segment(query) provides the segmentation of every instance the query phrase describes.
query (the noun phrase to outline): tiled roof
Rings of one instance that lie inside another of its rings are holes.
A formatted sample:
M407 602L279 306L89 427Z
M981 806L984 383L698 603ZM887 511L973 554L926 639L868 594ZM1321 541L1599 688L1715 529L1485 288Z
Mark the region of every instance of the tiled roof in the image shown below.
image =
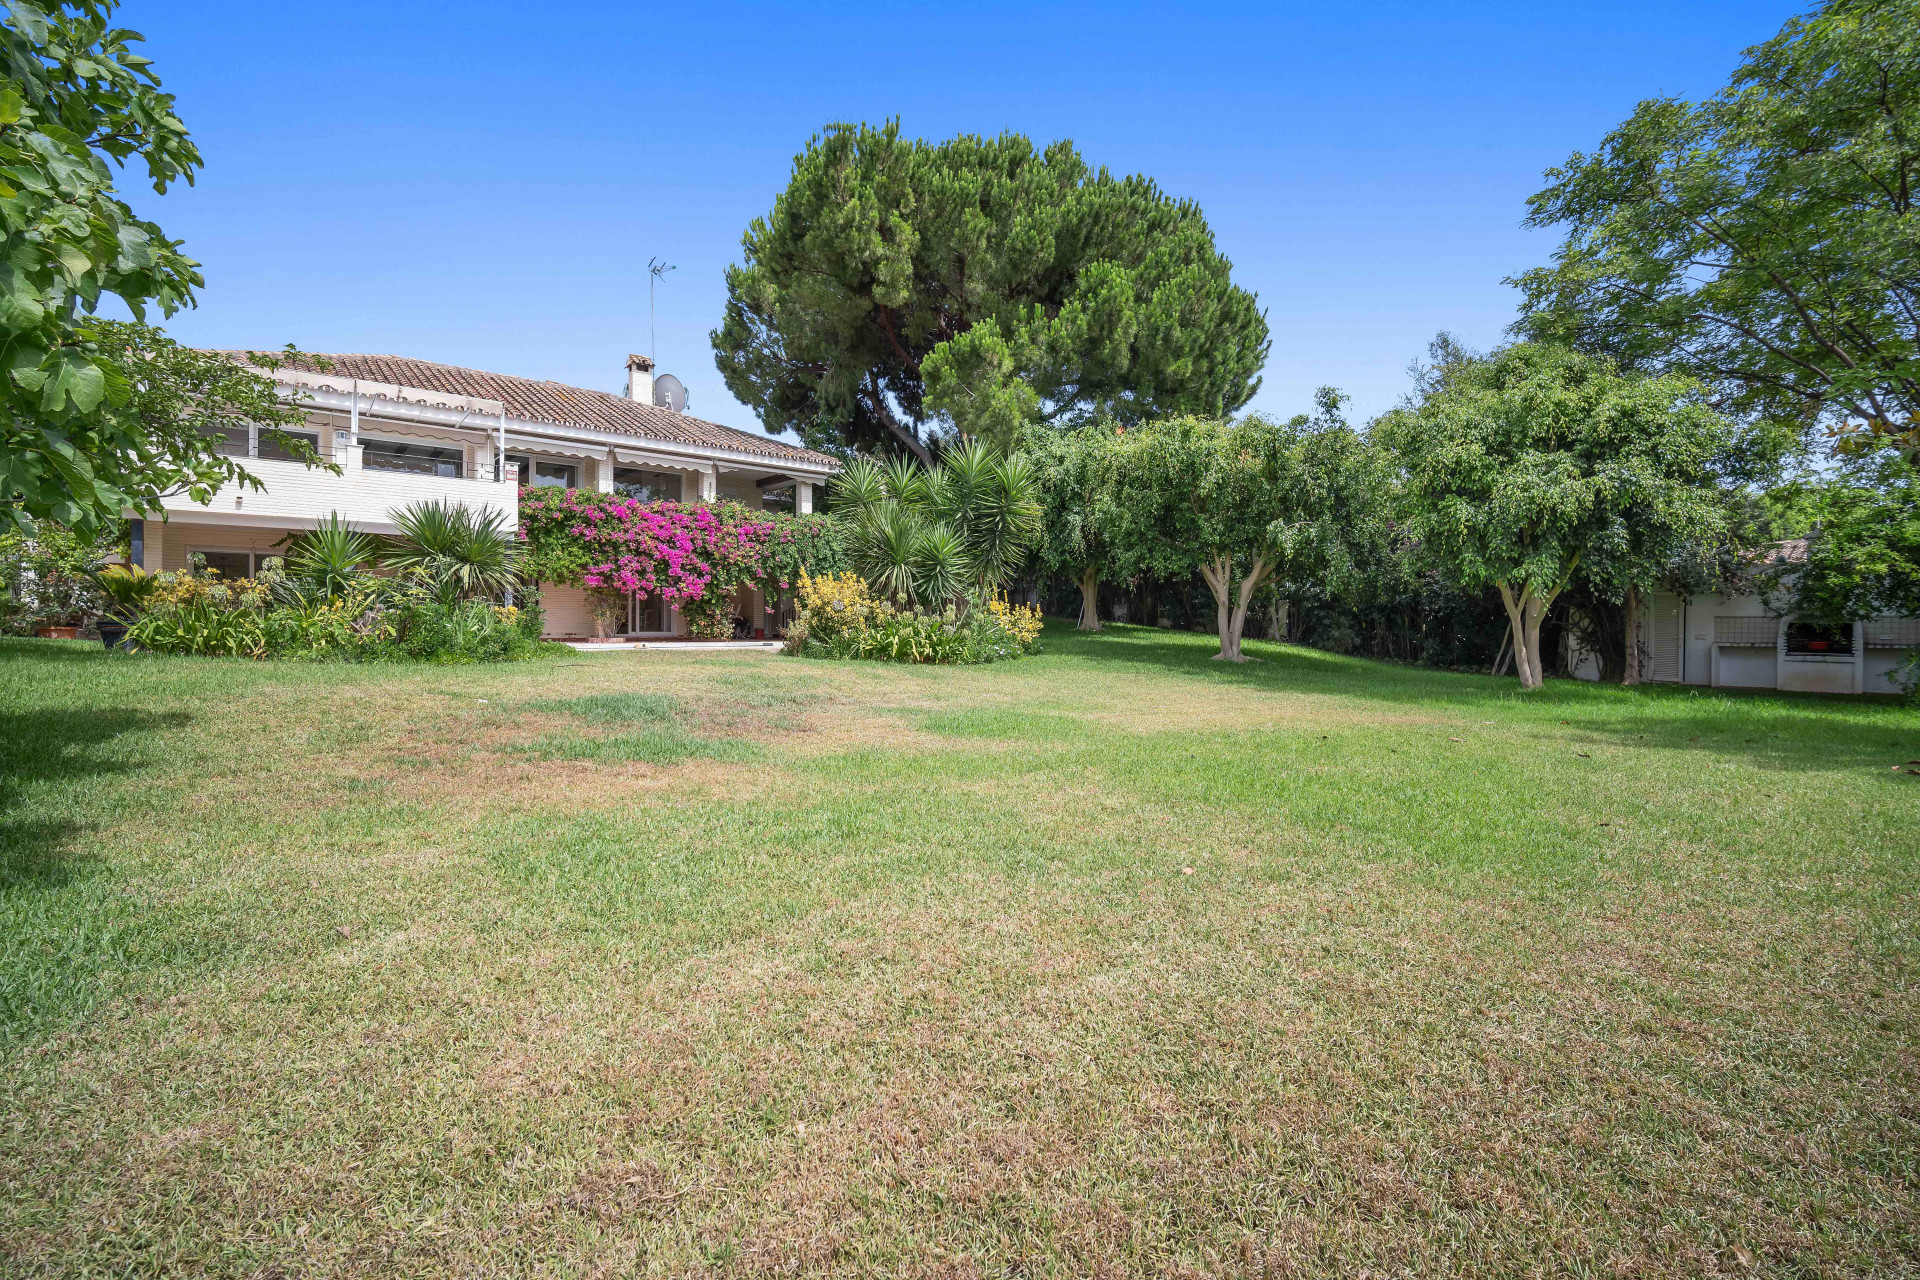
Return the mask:
M769 460L837 467L837 460L817 452L608 393L558 383L487 372L404 357L372 354L311 354L293 365L312 372L397 384L454 395L466 395L502 401L511 417L607 431L642 438L761 455Z
M1805 563L1807 559L1807 538L1799 538L1780 541L1773 545L1763 558L1767 561L1777 563Z

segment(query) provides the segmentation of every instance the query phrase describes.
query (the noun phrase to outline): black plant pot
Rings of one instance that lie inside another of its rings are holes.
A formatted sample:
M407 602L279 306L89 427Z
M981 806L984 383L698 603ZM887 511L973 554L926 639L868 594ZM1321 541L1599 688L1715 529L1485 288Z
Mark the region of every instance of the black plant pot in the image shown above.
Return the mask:
M119 648L122 644L128 629L127 624L119 620L103 617L97 620L96 626L104 646L109 649Z

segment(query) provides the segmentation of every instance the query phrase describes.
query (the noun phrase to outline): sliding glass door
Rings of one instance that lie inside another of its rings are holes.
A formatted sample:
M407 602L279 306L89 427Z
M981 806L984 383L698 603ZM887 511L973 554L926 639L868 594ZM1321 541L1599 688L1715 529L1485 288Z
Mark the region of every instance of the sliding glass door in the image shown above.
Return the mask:
M632 594L629 599L629 634L670 634L672 627L671 613L657 595L644 598Z

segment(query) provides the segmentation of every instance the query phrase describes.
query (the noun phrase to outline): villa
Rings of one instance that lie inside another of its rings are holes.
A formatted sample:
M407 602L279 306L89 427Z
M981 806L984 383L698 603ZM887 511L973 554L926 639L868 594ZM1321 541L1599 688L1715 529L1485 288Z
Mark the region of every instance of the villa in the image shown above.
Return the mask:
M243 424L227 429L223 451L246 462L265 490L225 486L204 506L182 496L165 500L166 520L133 520L133 559L151 571L183 569L195 553L228 578L250 576L265 558L282 554L289 535L313 528L332 512L370 533L394 534L393 512L415 502L441 500L502 513L516 526L521 486L587 488L653 501L736 501L755 509L811 512L815 491L839 466L827 455L689 416L657 401L652 360L628 356L626 395L388 355L335 354L311 357L273 372L282 397L306 410L305 430L293 430L340 474L305 466L273 435ZM547 585L543 591L547 635L582 638L593 632L581 588ZM663 638L686 633L678 614L655 600L631 600L625 635ZM735 611L748 619L762 619L764 602L744 588Z

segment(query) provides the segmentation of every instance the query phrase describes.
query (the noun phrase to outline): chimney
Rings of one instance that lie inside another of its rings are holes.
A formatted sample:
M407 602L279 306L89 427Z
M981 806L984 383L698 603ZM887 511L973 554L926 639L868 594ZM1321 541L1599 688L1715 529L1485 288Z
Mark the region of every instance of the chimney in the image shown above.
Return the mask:
M654 361L645 355L630 354L627 360L628 380L628 398L640 403L649 405L653 403Z

